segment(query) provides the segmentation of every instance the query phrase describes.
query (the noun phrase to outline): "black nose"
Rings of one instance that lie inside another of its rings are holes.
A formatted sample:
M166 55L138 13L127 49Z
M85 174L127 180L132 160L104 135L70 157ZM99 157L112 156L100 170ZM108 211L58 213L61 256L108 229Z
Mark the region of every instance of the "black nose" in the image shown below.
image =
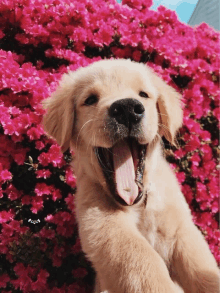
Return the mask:
M129 98L125 98L127 99L122 99L115 102L111 105L109 109L109 113L110 117L115 118L116 120L119 124L123 124L128 127L130 125L139 123L144 115L145 108L144 107L142 103L135 99Z

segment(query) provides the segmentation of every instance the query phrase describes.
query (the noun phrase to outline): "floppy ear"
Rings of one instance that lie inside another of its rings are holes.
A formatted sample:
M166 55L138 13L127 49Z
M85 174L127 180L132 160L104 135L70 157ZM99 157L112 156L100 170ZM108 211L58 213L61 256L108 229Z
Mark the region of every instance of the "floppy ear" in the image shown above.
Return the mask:
M160 135L165 137L168 141L174 145L176 145L175 142L175 136L177 131L181 126L182 125L183 113L180 102L181 102L181 95L175 91L172 87L168 85L159 77L154 73L153 74L153 78L154 84L158 91L159 92L159 96L157 104L160 118L159 133Z
M65 74L62 79L59 85L57 90L53 93L51 97L47 99L42 102L44 109L46 109L46 113L43 118L43 125L45 130L48 134L54 138L61 147L62 151L65 152L69 148L70 142L72 136L74 117L74 106L73 104L74 86L72 74Z

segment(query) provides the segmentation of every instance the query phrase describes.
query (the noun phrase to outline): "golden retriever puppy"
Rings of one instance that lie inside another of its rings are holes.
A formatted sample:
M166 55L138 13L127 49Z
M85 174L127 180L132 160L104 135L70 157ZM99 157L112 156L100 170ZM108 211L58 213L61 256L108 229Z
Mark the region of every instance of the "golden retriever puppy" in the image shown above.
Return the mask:
M179 94L164 82L145 65L126 60L104 60L65 75L56 91L51 98L44 100L44 106L47 111L43 121L46 132L57 140L64 152L69 147L75 151L74 166L77 178L76 211L82 248L93 265L97 274L96 292L121 293L177 293L176 282L187 293L219 293L219 275L217 265L201 233L192 222L191 214L174 174L162 154L160 139L163 135L170 143L174 144L175 135L182 122L182 113Z

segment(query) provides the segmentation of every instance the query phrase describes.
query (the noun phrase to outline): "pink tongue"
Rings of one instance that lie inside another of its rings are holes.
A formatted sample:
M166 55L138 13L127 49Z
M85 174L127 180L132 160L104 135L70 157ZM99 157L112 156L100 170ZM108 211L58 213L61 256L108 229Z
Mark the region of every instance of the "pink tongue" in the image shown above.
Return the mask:
M127 142L123 141L119 141L113 148L113 159L115 174L116 186L118 194L128 205L132 205L138 195L138 187L136 183L135 182L135 170L132 156L131 151Z

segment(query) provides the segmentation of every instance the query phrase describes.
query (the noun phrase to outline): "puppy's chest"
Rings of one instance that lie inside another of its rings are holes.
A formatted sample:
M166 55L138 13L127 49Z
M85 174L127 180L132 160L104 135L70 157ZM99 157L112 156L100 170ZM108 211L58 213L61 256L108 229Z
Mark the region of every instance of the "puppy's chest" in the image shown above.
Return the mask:
M138 222L137 226L142 235L145 237L148 242L153 248L164 260L168 265L169 262L169 258L171 242L170 240L166 238L166 236L163 232L161 225L159 224L159 220L155 211L150 210L146 210L140 218L139 222Z

